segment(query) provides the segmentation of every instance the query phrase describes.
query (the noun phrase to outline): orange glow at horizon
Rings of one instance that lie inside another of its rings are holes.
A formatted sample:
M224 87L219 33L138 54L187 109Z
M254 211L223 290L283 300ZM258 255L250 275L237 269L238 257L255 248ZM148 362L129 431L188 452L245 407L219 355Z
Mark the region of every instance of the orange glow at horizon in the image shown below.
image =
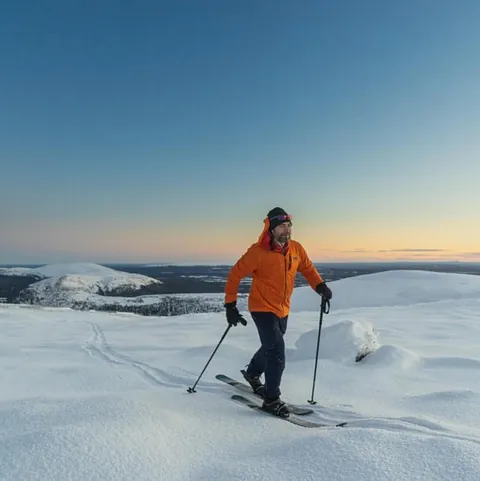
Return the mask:
M56 224L21 227L15 232L2 232L3 241L21 251L38 252L39 256L69 253L85 259L143 262L164 261L235 262L258 237L262 224L229 227L221 224L205 226L169 226L164 228L137 226L127 227L105 223L61 225ZM321 228L299 225L293 232L293 237L302 243L311 259L316 262L328 261L409 260L449 260L480 261L480 228L472 223L457 221L450 224L408 228L402 225L360 228L349 225L326 225Z

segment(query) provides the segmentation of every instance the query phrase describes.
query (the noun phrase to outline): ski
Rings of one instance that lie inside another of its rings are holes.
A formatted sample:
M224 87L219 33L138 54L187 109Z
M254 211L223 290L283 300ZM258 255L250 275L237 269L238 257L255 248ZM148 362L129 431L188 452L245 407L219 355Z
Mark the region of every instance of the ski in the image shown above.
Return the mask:
M247 384L234 379L226 375L222 374L217 374L216 379L226 383L238 389L243 392L254 396L260 399L263 399L263 397L257 394L252 390L251 386ZM299 406L287 403L290 410L293 414L301 416L311 414L314 412L312 409Z
M254 410L264 413L277 418L291 423L295 425L307 428L324 428L343 427L348 424L345 422L334 424L328 424L311 421L307 419L291 414L287 417L278 416L263 409L262 405L239 394L235 394L231 396L231 399Z

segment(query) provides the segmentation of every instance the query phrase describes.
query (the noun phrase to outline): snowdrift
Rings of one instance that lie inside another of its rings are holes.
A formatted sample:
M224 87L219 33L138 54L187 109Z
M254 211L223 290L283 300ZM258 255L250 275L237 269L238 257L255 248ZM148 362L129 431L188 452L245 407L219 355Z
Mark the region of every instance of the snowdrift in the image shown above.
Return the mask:
M322 328L320 343L319 358L328 359L338 362L344 362L351 363L355 360L361 360L363 357L379 348L378 334L376 333L372 323L364 323L356 321L340 321ZM289 361L310 360L314 360L316 355L318 332L318 328L301 335L295 343L295 349L288 349L287 354Z

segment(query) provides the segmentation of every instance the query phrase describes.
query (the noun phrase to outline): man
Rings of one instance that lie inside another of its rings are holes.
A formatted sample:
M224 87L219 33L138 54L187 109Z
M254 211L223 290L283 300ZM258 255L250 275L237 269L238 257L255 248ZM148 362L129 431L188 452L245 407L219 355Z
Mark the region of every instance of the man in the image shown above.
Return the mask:
M280 389L281 379L285 366L285 346L284 339L290 307L290 299L294 288L296 272L300 272L316 292L330 300L333 294L314 266L300 243L291 239L292 216L280 207L274 207L264 220L264 228L256 243L252 244L232 268L228 275L225 290L225 303L227 322L235 327L240 320L244 320L236 305L238 290L241 279L250 275L253 279L249 296L248 307L259 334L261 346L252 358L246 370L241 371L254 391L264 397L263 408L279 416L289 416L288 406L280 399ZM265 373L265 386L260 380L260 376Z

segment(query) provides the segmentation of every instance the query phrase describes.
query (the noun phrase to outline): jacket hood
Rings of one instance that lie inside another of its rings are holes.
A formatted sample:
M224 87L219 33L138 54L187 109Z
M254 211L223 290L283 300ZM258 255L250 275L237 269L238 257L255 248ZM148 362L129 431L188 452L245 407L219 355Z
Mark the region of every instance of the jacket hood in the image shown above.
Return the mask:
M290 247L288 242L283 248L279 245L272 246L272 235L270 231L270 222L267 216L263 222L263 228L261 233L258 238L258 244L263 248L267 250L274 250L279 252L286 253Z

